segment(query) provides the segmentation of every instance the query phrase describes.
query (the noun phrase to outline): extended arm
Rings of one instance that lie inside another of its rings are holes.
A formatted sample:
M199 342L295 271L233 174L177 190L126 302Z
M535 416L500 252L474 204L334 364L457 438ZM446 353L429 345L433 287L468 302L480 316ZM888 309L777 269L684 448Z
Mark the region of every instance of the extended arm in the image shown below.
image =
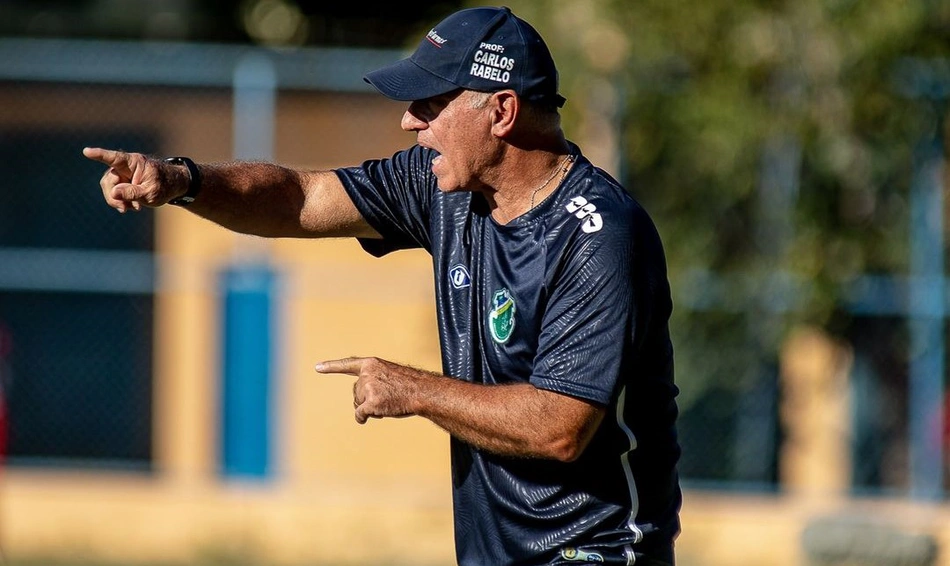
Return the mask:
M330 171L302 171L268 163L250 162L200 164L201 186L197 199L186 209L234 231L269 237L328 237L341 236L380 237L360 215L335 174ZM144 155L96 148L86 148L83 152L86 157L110 166L100 181L106 203L121 212L163 205L187 192L190 177L187 168L163 162Z
M368 418L397 417L415 415L427 418L457 438L482 449L507 456L540 458L571 461L580 456L595 433L605 413L603 406L538 388L530 384L490 385L474 384L375 358L350 358L319 363L316 370L323 373L343 373L359 377L354 385L354 405L357 422L365 423Z

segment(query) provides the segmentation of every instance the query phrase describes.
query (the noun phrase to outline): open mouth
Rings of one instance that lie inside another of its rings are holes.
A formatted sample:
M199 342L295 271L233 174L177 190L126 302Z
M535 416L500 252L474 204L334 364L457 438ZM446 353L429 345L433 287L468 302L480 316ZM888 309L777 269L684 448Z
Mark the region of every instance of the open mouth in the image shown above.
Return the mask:
M431 165L433 169L433 171L443 159L443 156L438 152L434 150L433 149L433 153L436 154L431 163Z

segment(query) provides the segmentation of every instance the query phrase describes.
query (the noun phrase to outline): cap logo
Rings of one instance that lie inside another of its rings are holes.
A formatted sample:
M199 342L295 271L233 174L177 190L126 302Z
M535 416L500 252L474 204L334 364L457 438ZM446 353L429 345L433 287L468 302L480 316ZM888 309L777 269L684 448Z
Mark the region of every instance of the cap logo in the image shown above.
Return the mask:
M504 52L504 46L497 44L488 44L484 42L480 44L480 49L476 50L473 57L473 63L470 70L470 75L506 84L510 81L510 71L513 70L516 63L514 59L500 54Z
M439 35L433 27L428 33L426 37L428 41L438 48L441 48L447 40Z

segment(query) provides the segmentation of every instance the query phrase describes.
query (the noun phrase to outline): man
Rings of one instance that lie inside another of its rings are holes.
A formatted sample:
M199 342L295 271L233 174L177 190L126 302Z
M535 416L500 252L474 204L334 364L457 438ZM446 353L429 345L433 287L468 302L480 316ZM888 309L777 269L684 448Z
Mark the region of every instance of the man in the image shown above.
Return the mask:
M183 157L160 161L142 155L87 148L84 155L111 166L100 181L107 203L120 211L173 203L235 231L274 237L357 236L365 250L377 256L399 249L421 247L432 253L444 374L431 373L376 358L354 358L318 363L317 372L356 375L353 393L356 420L419 415L450 432L457 558L461 565L546 564L597 562L617 564L672 564L681 498L675 467L679 452L675 431L676 405L668 324L671 302L662 245L650 218L617 182L587 161L561 131L557 109L565 102L557 92L557 71L546 44L532 27L505 8L474 8L454 13L431 30L411 58L368 74L366 80L389 98L411 102L401 121L403 129L417 133L417 145L387 158L333 171L302 171L263 163L195 164Z

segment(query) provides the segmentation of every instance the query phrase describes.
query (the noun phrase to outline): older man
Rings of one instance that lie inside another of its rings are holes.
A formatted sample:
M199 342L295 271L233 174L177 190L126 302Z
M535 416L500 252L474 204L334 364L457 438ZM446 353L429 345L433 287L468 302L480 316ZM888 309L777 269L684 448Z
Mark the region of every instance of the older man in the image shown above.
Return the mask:
M424 248L432 254L444 373L431 373L373 357L325 361L316 365L317 372L355 375L354 402L356 420L415 415L431 420L451 435L457 559L463 565L592 563L672 565L681 496L677 478L676 395L668 321L672 308L662 243L650 218L617 181L590 163L560 129L557 70L545 42L532 27L505 8L477 8L458 11L433 27L411 57L367 75L366 80L389 98L410 102L401 127L417 134L417 144L390 157L332 171L305 171L264 163L196 164L186 158L153 159L139 154L87 148L84 155L110 166L100 182L107 204L121 211L171 203L235 231L275 237L354 236L374 256L405 248Z

